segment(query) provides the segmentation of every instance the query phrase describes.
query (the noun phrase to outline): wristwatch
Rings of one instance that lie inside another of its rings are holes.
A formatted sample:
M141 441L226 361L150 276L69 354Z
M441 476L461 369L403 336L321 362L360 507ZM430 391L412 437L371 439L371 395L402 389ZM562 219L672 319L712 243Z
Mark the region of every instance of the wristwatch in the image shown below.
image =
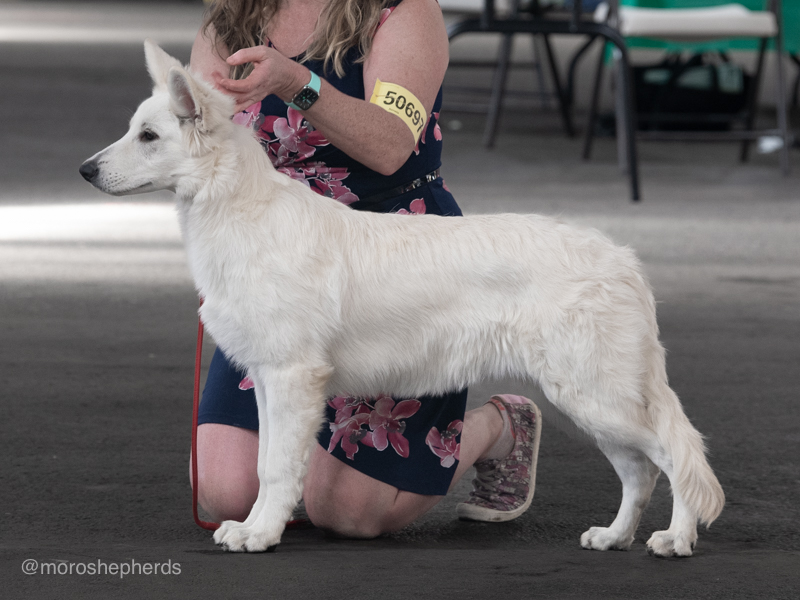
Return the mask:
M311 81L303 87L294 97L291 101L285 103L290 107L296 110L300 110L304 111L309 109L318 99L321 86L321 80L317 74L311 72Z

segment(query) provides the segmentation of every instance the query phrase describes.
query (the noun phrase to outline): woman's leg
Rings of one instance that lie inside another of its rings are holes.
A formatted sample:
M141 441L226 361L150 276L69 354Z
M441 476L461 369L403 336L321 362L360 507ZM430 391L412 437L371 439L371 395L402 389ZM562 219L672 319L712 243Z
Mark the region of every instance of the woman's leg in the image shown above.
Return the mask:
M315 525L332 533L346 537L369 538L400 529L411 523L434 507L444 497L422 495L400 490L357 471L318 446L312 455L305 483L304 498L307 512ZM216 520L245 520L258 494L257 460L258 434L254 431L213 423L198 426L198 454L199 504ZM464 473L491 448L500 435L503 427L502 417L493 405L487 404L466 413L461 438L460 459L451 484L451 489Z
M257 472L258 440L258 433L252 430L215 423L206 423L198 426L197 439L199 489L198 494L198 502L214 521L219 522L226 520L245 521L258 495L259 484Z
M363 474L326 452L322 447L318 447L313 455L305 481L304 496L306 510L314 525L338 535L359 538L370 538L400 529L413 522L434 507L444 497L423 495L401 490ZM500 435L503 427L503 421L497 409L490 403L466 413L460 443L460 458L451 485L451 489L470 467L491 448Z

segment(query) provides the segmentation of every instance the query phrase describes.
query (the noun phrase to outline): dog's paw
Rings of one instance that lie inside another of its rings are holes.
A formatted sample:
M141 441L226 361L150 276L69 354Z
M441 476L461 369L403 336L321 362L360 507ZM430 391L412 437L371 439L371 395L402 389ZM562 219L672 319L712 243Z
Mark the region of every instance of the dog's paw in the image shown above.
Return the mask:
M227 520L222 522L213 535L213 539L216 545L222 545L224 540L230 531L234 528L243 526L243 523L231 520Z
M690 539L686 536L674 533L668 530L654 532L647 544L647 550L650 555L661 557L688 557L692 555L696 542L696 534L694 539Z
M214 541L228 551L235 552L262 552L273 551L280 541L280 534L276 535L257 527L247 526L242 523L226 520L214 534Z
M598 550L602 551L609 550L628 550L632 544L633 538L623 539L615 532L611 528L597 527L592 527L581 535L581 546L586 549Z

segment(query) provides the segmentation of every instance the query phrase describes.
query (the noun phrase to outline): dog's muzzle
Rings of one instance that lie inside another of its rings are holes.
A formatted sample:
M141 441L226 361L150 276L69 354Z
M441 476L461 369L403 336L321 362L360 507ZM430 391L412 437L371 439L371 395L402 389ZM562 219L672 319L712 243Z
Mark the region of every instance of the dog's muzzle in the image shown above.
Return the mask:
M79 169L80 174L84 177L84 179L91 183L96 177L99 172L99 167L97 162L91 160L83 163Z

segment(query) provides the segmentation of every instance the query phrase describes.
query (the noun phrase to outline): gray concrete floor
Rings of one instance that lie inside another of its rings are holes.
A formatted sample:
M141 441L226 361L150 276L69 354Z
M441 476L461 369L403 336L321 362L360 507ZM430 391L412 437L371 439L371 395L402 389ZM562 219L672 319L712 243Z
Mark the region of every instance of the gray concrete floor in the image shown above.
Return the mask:
M168 194L113 200L89 188L76 172L81 161L121 135L135 106L150 93L138 37L157 31L168 50L185 60L200 5L187 3L154 6L11 3L0 4L0 333L0 449L4 458L0 471L0 565L4 598L167 598L195 596L301 598L313 597L452 598L796 598L800 589L799 456L800 336L800 175L781 178L774 154L740 165L734 146L649 144L641 147L644 203L629 204L626 179L616 170L613 140L599 139L594 162L580 161L580 142L563 137L556 113L523 108L505 112L495 150L481 148L482 117L443 110L444 177L466 212L541 212L597 227L638 252L655 289L670 378L694 424L707 436L712 462L729 497L726 509L709 531L702 531L696 556L687 560L656 560L645 555L644 539L670 521L669 489L662 477L630 552L591 553L578 547L582 530L611 521L619 501L619 482L604 457L545 424L536 497L530 511L514 522L498 525L462 523L454 519L453 506L470 488L466 481L427 516L398 534L367 542L329 540L316 530L288 531L277 553L247 556L223 554L191 520L187 475L196 303ZM180 575L26 576L20 570L24 561L180 563ZM536 395L536 389L513 382L488 382L471 388L470 403L476 405L498 390ZM480 78L472 72L449 72L445 90ZM16 41L10 30L25 25L29 41ZM73 21L83 26L82 43L71 40ZM468 40L461 40L464 53L476 52Z

